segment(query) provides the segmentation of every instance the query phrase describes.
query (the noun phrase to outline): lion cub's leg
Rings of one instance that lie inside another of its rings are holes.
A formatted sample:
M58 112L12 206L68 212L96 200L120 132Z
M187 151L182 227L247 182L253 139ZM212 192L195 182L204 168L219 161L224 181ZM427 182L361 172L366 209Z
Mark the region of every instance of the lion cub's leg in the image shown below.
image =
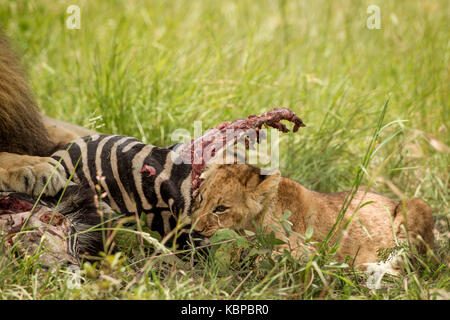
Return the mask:
M417 199L410 199L400 202L394 213L394 226L397 238L400 242L409 241L411 245L417 247L418 251L424 253L428 246L431 250L434 247L433 222L432 212L430 207L424 200L415 198Z
M276 238L281 240L285 242L284 244L276 245L274 249L275 253L282 254L286 250L290 252L292 257L299 259L312 253L311 246L305 245L303 239L297 235L292 233L288 236L283 232L269 228L269 231L273 231Z
M434 245L433 224L433 219L431 209L427 203L421 199L409 199L399 203L394 212L394 228L399 244L407 242L416 247L419 252L425 253L428 248L432 249ZM372 289L377 289L381 287L381 280L385 274L399 275L402 271L401 264L402 259L399 252L392 252L385 262L366 263L360 266L361 269L366 271L369 275L367 282L367 286Z
M49 157L40 157L14 154L12 153L0 152L0 190L7 191L22 192L34 196L39 196L45 185L47 185L43 193L44 195L53 196L64 187L67 180L64 168L55 160Z
M287 243L283 245L279 246L279 251L284 251L282 250L286 249L291 252L292 257L299 259L305 256L307 256L311 254L311 249L309 246L305 245L303 239L302 239L298 236L294 234L292 234L286 239Z

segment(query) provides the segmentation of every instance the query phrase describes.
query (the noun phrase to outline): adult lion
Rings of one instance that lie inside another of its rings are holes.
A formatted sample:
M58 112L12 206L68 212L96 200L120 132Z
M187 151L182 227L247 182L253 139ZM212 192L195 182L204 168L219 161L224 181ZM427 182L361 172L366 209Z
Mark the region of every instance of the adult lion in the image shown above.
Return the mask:
M26 80L18 58L11 48L5 36L0 33L0 190L22 192L30 195L37 196L42 192L46 195L53 196L63 187L66 181L66 176L63 168L53 159L49 157L55 149L80 136L92 134L89 130L46 117L40 114L31 89Z

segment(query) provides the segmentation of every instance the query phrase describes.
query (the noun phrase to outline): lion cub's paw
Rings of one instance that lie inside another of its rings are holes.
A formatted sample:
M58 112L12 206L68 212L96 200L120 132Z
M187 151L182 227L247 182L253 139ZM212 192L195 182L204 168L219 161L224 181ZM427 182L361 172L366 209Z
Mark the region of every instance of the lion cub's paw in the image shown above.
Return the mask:
M54 159L49 157L27 157L20 160L19 166L12 167L6 170L6 174L0 176L0 190L8 191L22 192L37 197L43 190L43 195L52 196L56 195L65 185L67 180L65 171L62 165Z

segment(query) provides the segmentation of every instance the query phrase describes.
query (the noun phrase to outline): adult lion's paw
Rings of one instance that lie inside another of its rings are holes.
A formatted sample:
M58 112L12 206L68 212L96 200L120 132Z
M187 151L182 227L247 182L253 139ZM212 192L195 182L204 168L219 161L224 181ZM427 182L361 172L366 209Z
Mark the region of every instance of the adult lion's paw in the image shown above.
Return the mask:
M36 197L40 195L43 190L43 195L54 196L65 186L67 180L65 171L62 165L57 161L49 157L18 156L13 163L9 163L7 168L0 168L0 190L9 191L22 192Z

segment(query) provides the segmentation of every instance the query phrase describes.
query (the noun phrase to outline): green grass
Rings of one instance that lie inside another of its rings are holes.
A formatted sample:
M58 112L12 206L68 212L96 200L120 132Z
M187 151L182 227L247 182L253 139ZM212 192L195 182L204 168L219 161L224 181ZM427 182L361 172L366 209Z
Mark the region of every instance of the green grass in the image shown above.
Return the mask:
M227 299L418 299L449 298L450 273L449 242L449 183L450 47L448 26L450 7L448 0L422 1L323 1L242 1L0 1L0 23L21 54L43 112L52 117L86 126L94 125L99 131L135 136L148 143L162 146L172 144L170 133L179 127L193 132L193 120L202 120L205 129L226 121L282 106L293 109L308 126L296 134L283 135L280 145L280 169L284 175L318 191L332 192L351 188L370 143L385 101L390 99L383 124L390 124L375 141L382 146L372 156L361 183L371 185L379 192L398 199L401 195L424 198L432 207L436 228L435 257L415 255L405 263L405 276L386 278L380 291L366 289L364 274L330 265L326 257L313 257L297 262L287 254L276 258L264 254L265 268L255 268L255 260L227 261L226 250L244 250L248 244L243 240L204 257L193 254L196 264L184 268L162 263L163 257L150 257L137 248L125 248L120 257L108 256L96 266L85 265L82 274L86 281L77 289L69 289L65 271L45 272L31 259L10 260L5 253L0 255L0 298L7 299L182 299L186 298ZM81 6L81 30L69 30L65 28L66 9L71 3ZM369 30L366 26L367 6L375 3L381 8L381 30ZM253 244L267 251L267 241L262 237Z

